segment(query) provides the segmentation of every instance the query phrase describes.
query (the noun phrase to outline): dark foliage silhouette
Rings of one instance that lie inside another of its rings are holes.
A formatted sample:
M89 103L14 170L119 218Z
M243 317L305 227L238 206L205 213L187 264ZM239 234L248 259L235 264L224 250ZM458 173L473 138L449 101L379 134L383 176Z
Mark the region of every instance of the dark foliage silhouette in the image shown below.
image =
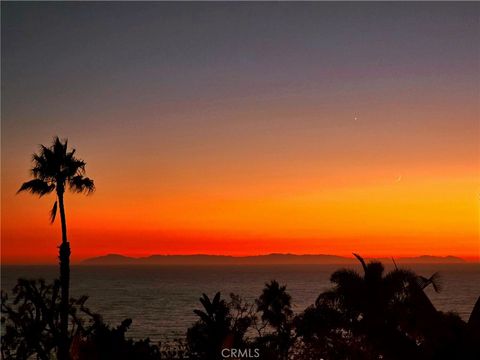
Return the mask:
M326 359L469 359L471 355L462 342L465 332L466 324L455 314L438 312L425 294L424 288L430 285L439 291L438 274L428 278L418 276L411 271L397 268L385 274L383 265L378 262L366 263L360 256L356 255L363 268L363 276L354 270L344 269L338 270L331 275L331 281L334 285L333 289L320 294L314 306L307 309L295 319L296 330L302 341L302 354L307 358L313 354L320 355Z
M187 341L192 351L201 359L214 359L219 358L220 350L228 340L230 333L230 327L231 319L228 307L225 301L220 299L220 293L217 293L211 301L207 295L203 294L200 301L203 306L204 310L194 310L194 312L200 318L194 326L187 331Z
M126 338L126 333L132 322L131 319L126 319L117 328L112 328L103 323L100 319L96 319L89 328L86 336L82 337L79 336L76 345L74 340L75 348L72 349L72 358L80 360L106 360L110 359L115 360L149 360L160 359L161 355L159 347L152 344L148 338L143 340L135 341Z
M469 318L467 325L467 331L464 345L468 354L473 358L480 359L480 296L476 302L473 310Z
M1 306L3 333L1 340L2 354L2 359L26 359L35 354L38 359L47 360L58 343L60 335L59 330L60 286L58 280L49 286L42 280L38 282L19 279L12 293L14 298L10 304L7 293L2 292Z
M92 193L95 189L93 180L84 176L86 163L82 160L75 157L75 148L68 152L67 139L63 142L57 137L55 137L52 144L49 148L41 144L39 153L34 153L32 157L32 163L31 174L33 179L22 184L18 191L19 192L27 191L41 197L55 191L56 199L50 212L50 219L53 224L56 217L58 208L60 212L62 235L62 240L59 250L61 295L60 328L60 340L58 343L58 359L65 360L69 359L68 326L68 312L70 269L69 261L70 257L70 247L67 237L67 231L65 210L64 203L64 194L67 188L76 193Z
M261 295L256 302L257 306L257 310L260 314L262 320L272 331L266 333L257 340L257 344L262 348L262 356L266 359L287 359L290 347L293 345L294 337L292 333L293 327L292 318L293 320L293 314L291 302L291 297L286 290L286 286L281 286L277 281L273 280L270 283L266 283Z
M12 293L12 299L3 291L1 295L1 302L2 324L4 331L1 341L1 354L3 360L23 360L35 358L42 360L54 359L55 350L62 340L60 330L60 313L61 307L60 284L58 280L51 284L46 284L44 280L31 280L19 279ZM70 299L69 306L69 320L71 325L69 329L70 356L74 360L155 360L163 358L158 346L154 345L147 339L136 341L126 339L125 334L131 323L131 319L125 319L117 328L112 328L104 324L101 316L90 311L85 305L88 298L84 296L79 299Z
M437 311L424 291L428 285L439 291L439 276L422 277L409 270L396 268L388 273L380 262L366 262L358 255L364 273L346 269L337 270L331 276L332 288L320 294L314 304L295 316L292 309L292 300L285 286L275 281L268 282L254 303L245 302L240 296L232 294L227 302L218 292L211 300L205 293L200 299L202 309L193 310L199 319L186 331L186 342L166 345L152 344L149 338L137 341L127 338L127 331L133 321L126 319L117 327L111 327L104 323L101 316L90 311L85 305L87 297L69 300L69 316L70 324L68 338L72 360L103 359L138 360L179 359L214 360L222 358L221 349L257 349L262 360L380 360L414 359L431 360L477 360L480 354L480 297L474 308L468 322L463 321L457 314ZM2 360L52 359L61 340L61 288L59 280L51 284L40 281L19 279L11 298L2 291Z
M240 348L244 347L246 343L245 334L247 330L251 325L253 321L249 304L243 304L239 297L231 294L231 300L228 304L224 299L221 299L221 295L218 291L215 295L212 300L204 293L200 299L204 310L193 310L199 319L187 332L187 341L191 354L191 358L198 359L213 360L222 358L221 351L224 348Z

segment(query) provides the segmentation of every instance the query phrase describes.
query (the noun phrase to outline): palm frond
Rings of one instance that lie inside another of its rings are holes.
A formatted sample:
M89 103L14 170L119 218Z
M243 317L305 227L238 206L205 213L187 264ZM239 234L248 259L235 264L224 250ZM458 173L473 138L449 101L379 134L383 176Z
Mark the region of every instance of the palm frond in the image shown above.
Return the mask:
M333 290L329 290L321 293L317 298L315 302L315 306L319 307L324 305L328 305L332 307L334 307L338 302L338 294Z
M50 212L50 222L53 224L55 220L57 212L57 202L56 200Z
M443 285L442 278L439 272L435 272L430 278L430 281L434 289L434 291L438 293L442 291L443 287Z
M45 165L44 169L43 169L47 177L53 177L57 174L60 169L61 159L58 159L58 157L53 150L53 147L49 148L43 145L40 145L40 152L39 156L44 159L43 162Z
M359 255L355 253L352 254L358 259L362 266L365 272L367 271L367 267L365 262L363 258Z
M32 160L33 166L31 170L31 173L34 178L38 178L44 180L47 176L48 178L47 167L47 163L46 158L38 154L34 153L32 156Z
M353 270L347 269L341 269L336 271L331 275L330 280L335 286L335 291L342 294L351 293L358 293L362 289L363 283L363 277L357 272Z
M39 152L32 155L32 161L33 165L31 171L32 175L43 180L48 179L53 181L58 173L61 167L62 160L54 153L53 148L49 148L43 145L39 145Z
M84 177L80 175L78 175L69 179L69 186L71 191L79 193L85 192L87 194L91 193L95 191L94 181L87 177Z
M211 314L212 312L212 305L208 296L204 293L203 293L201 298L199 299L204 308L208 314Z
M67 149L68 139L65 139L63 143L62 142L58 136L55 136L53 142L52 149L55 154L59 158L64 159L67 153Z
M74 156L70 157L67 153L67 157L65 159L64 164L62 170L65 177L65 178L69 178L74 176L83 175L85 174L85 170L86 162L80 159L75 158Z
M430 285L435 289L433 290L437 293L441 291L443 286L442 285L440 273L436 272L433 275L428 278L422 276L418 276L417 279L417 284L421 287L419 288L424 289Z
M33 179L22 184L21 186L17 192L17 194L24 191L27 191L40 197L50 193L55 189L55 185L47 182L40 179Z
M212 303L212 304L214 307L218 306L218 305L220 301L220 296L221 296L220 292L217 292L214 297Z
M398 295L402 293L407 289L408 285L416 281L417 275L413 272L409 270L403 269L396 269L391 271L384 276L383 281L383 285L385 293L389 296L393 296Z

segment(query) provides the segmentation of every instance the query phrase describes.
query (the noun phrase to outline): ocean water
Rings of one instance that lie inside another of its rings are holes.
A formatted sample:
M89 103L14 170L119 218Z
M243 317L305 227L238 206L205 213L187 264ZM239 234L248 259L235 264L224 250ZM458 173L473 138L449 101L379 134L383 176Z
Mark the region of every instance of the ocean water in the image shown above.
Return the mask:
M104 319L112 325L117 325L127 317L132 319L133 323L128 333L130 337L137 338L149 337L155 341L167 341L185 336L186 330L196 319L193 309L200 309L199 297L204 293L211 297L219 290L224 298L233 292L240 295L249 302L259 296L265 283L273 279L287 285L287 291L291 294L295 311L300 312L313 303L320 293L330 288L329 275L342 265L269 265L267 266L73 266L71 273L71 293L73 297L88 295L87 305L90 309L103 315ZM433 272L440 271L443 289L439 294L429 288L427 292L434 304L439 310L456 312L467 321L480 292L480 264L433 264L402 266L414 269L419 275L430 276ZM53 279L58 276L58 268L54 266L2 266L1 285L2 290L10 291L19 277ZM352 265L347 266L361 271L360 267Z

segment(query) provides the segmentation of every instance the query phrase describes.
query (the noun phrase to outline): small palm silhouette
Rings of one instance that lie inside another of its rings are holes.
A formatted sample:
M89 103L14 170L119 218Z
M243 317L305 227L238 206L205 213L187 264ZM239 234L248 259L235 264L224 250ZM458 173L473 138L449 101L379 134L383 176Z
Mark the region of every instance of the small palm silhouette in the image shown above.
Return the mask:
M266 283L262 293L256 301L257 310L261 315L261 319L272 328L274 332L265 336L263 340L270 354L267 358L274 355L276 359L283 360L288 358L289 349L293 343L291 335L293 314L290 294L286 290L286 286L279 284L275 279L270 282Z
M223 324L227 322L228 313L228 309L226 304L224 300L220 300L220 292L217 292L212 301L209 298L206 294L202 294L200 301L203 306L205 311L195 309L194 312L197 315L208 325L212 325L220 323Z
M291 309L291 296L286 291L286 286L282 286L276 281L274 280L269 283L266 283L261 295L257 301L257 311L261 312L263 320L267 322L276 329L280 329L285 326L293 313Z
M194 313L200 318L187 332L187 339L193 352L200 358L209 360L222 359L221 352L221 347L227 347L231 339L231 317L229 308L225 300L221 299L221 295L218 291L212 300L204 293L200 299L203 310L194 309Z

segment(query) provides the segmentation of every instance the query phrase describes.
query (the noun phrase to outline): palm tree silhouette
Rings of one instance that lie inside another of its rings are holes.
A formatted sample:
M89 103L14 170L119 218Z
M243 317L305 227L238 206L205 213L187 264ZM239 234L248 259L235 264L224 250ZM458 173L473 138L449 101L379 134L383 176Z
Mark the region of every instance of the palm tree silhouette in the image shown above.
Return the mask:
M40 197L51 193L55 191L57 200L55 201L50 213L50 219L53 224L57 213L57 203L60 212L62 235L62 242L59 248L60 272L61 293L60 338L58 350L58 358L61 360L67 360L69 356L68 323L69 297L69 289L70 269L69 265L70 257L70 247L67 237L67 232L65 211L64 204L64 194L67 186L72 191L78 193L90 193L95 190L94 181L84 176L86 163L82 160L75 157L75 149L68 151L66 138L63 143L57 136L53 139L53 143L49 148L41 144L39 153L34 153L32 157L33 166L31 172L33 179L22 184L17 193L27 191Z
M275 279L270 282L266 283L261 295L256 301L257 307L257 311L261 313L261 319L274 329L274 333L264 336L264 340L269 343L271 348L277 359L288 359L288 353L293 341L291 336L292 322L291 322L293 314L291 302L291 295L287 293L285 285L280 285Z
M193 352L197 358L208 360L222 359L221 350L223 347L228 348L232 346L231 342L233 338L231 328L232 319L228 305L225 300L221 299L221 295L218 291L211 301L207 294L202 294L200 301L204 309L202 310L195 309L194 312L200 319L187 331L187 339Z
M273 327L278 330L282 330L286 325L293 312L291 309L291 296L286 291L286 285L281 286L276 280L272 280L270 283L266 283L261 295L257 301L257 311L261 312L262 320L266 321Z
M228 322L228 308L226 302L220 298L221 296L220 292L217 292L212 301L206 294L202 294L202 297L199 299L205 310L206 311L195 309L194 312L197 315L203 320L206 325L212 326L218 324L222 325L219 327L221 327Z
M429 278L422 277L409 270L395 268L386 274L382 263L375 261L367 263L359 254L353 254L362 265L363 275L351 269L341 269L334 272L331 276L331 282L335 285L333 290L322 293L317 300L317 306L327 303L335 303L351 324L355 324L354 330L366 335L375 348L379 349L383 356L387 355L387 358L398 359L407 358L414 359L416 344L402 334L397 324L403 324L409 311L413 308L422 310L422 319L428 317L429 321L435 318L437 311L423 290L431 284L435 291L440 291L439 276L437 272ZM407 308L407 304L413 305Z

